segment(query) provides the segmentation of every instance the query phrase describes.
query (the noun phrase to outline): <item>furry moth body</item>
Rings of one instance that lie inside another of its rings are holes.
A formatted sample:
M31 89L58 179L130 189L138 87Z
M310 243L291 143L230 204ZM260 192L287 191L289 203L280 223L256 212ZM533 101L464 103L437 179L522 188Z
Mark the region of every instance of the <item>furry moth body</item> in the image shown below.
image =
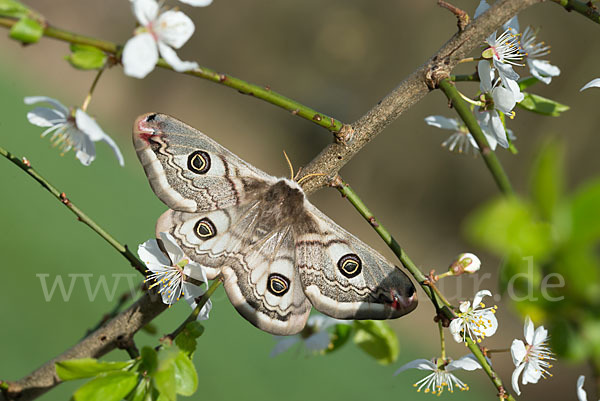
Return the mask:
M209 280L222 274L226 294L240 314L260 329L278 335L296 334L304 327L312 306L326 315L341 319L386 319L399 317L413 310L417 304L415 287L407 276L375 251L331 220L308 201L299 185L289 179L273 177L250 165L199 131L167 115L151 113L139 116L134 125L132 140L154 193L170 208L158 220L155 232L169 232L177 241L188 257L206 267Z

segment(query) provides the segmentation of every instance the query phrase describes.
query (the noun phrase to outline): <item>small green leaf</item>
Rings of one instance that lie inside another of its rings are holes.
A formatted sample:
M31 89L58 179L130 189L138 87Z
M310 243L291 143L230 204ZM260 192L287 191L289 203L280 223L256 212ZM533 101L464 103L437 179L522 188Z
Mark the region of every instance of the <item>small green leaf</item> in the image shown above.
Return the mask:
M138 373L127 371L118 371L116 372L104 373L82 386L74 393L73 398L76 401L120 401L124 398L134 389L138 382Z
M333 352L337 350L347 343L351 336L353 332L353 326L345 324L339 324L335 326L330 345L325 351L325 353Z
M189 322L181 333L179 333L175 339L175 343L179 349L186 353L189 356L191 356L195 350L197 345L196 339L204 333L204 327L197 321L192 321L194 322Z
M102 362L92 358L83 358L56 362L55 366L58 377L62 380L71 380L92 377L96 376L100 373L127 369L132 365L132 361L116 362Z
M532 86L538 82L540 81L537 78L533 77L527 77L529 78L524 78L519 80L518 82L520 90L522 91Z
M570 107L566 105L562 104L550 99L545 98L541 96L525 92L522 92L524 96L524 100L517 105L526 110L534 112L540 114L550 116L558 116L562 113L570 109Z
M543 146L538 155L533 170L531 181L531 191L534 202L538 209L541 216L548 222L552 221L563 190L564 152L564 148L563 144L557 141L550 141Z
M19 2L15 0L0 0L0 15L5 16L16 18L20 18L28 15L30 10L26 6Z
M180 351L175 347L170 347L164 346L158 354L158 367L154 374L154 383L156 388L160 394L170 401L176 401L176 391L177 387L175 377L175 360Z
M184 352L179 352L175 359L173 364L176 388L176 393L186 396L190 396L194 394L198 385L198 379L196 370L191 360Z
M146 372L148 375L152 375L156 370L158 366L158 355L155 349L150 347L146 346L141 349L141 358L140 371Z
M73 66L73 67L84 70L98 69L103 67L106 63L107 57L105 53L99 49L93 46L72 44L70 47L72 53L64 58Z
M396 361L399 353L399 344L395 333L385 321L378 320L378 321L367 320L363 321L355 321L354 324L356 331L354 337L354 341L361 349L374 358L380 363L384 365L390 364Z
M27 17L23 17L10 29L10 37L16 40L20 41L24 43L34 43L38 41L43 34L44 29L39 22L33 19Z

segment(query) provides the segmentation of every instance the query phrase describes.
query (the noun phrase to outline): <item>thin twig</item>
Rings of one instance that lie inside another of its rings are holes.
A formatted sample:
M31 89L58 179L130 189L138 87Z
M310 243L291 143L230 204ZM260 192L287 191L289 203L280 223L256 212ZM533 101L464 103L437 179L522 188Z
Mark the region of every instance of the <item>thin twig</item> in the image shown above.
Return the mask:
M502 381L497 375L491 366L488 362L479 346L470 338L468 336L466 339L466 344L470 350L476 358L498 391L498 396L509 401L515 401L514 397L507 392L503 385Z
M455 15L457 19L457 24L459 31L464 31L470 20L468 13L461 9L443 0L438 0L438 4L439 6L447 9Z
M428 279L409 257L389 232L375 217L350 186L346 183L339 176L334 180L332 184L348 200L373 228L394 253L419 284L428 297L431 299L439 313L441 313L449 320L454 317L453 312L446 306L444 306L444 302L427 283Z
M237 90L241 93L255 97L282 108L297 116L301 117L329 130L330 132L335 133L341 130L344 124L340 121L271 90L269 87L253 84L230 75L217 72L207 67L202 67L184 72L184 74L202 78ZM77 34L56 27L48 26L43 31L44 36L70 43L93 46L107 53L114 55L116 59L120 61L122 46L112 42ZM0 16L0 26L11 28L18 20ZM157 67L173 70L171 66L162 59L157 62Z
M568 0L551 0L564 7L568 11L575 11L581 14L596 23L600 23L600 14L597 7L594 6L590 1Z
M65 193L60 191L52 185L35 170L31 165L30 161L24 158L20 159L0 146L0 154L10 161L25 172L40 184L65 206L75 214L79 220L88 226L105 240L131 263L132 266L142 274L146 275L146 266L129 250L127 246L122 244L89 217L71 201L68 198Z

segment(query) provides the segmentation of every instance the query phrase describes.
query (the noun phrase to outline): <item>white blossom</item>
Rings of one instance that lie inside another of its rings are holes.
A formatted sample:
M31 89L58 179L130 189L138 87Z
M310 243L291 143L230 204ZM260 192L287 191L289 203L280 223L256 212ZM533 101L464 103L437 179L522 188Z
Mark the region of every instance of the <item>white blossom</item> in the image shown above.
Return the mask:
M425 118L425 122L429 125L442 129L453 131L449 138L445 140L442 144L443 147L447 147L449 151L454 151L456 149L458 153L463 153L467 154L472 153L476 155L479 148L477 144L465 125L460 123L456 118L448 118L441 116L429 116Z
M523 33L520 42L526 54L526 63L532 75L539 80L547 84L551 83L552 77L560 75L560 70L558 67L551 65L549 61L539 59L546 56L550 53L550 47L543 42L536 43L536 33L528 26Z
M141 26L135 30L135 36L126 43L123 51L122 60L125 74L137 78L143 78L154 69L160 54L168 64L172 66L175 71L182 72L198 68L198 63L180 60L174 49L179 49L193 34L195 27L190 18L182 12L170 10L160 13L159 3L155 0L131 0L133 12Z
M158 286L164 304L172 305L183 296L187 303L194 309L197 305L196 299L205 293L204 289L186 280L186 276L203 283L207 283L205 269L199 264L188 259L171 234L160 232L160 238L167 255L162 251L156 239L150 239L138 247L138 254L152 274L148 275L145 281L154 281L150 288ZM209 298L198 315L198 320L204 320L208 319L212 304Z
M298 334L290 336L274 336L277 342L270 354L271 358L284 352L297 343L303 343L307 350L313 352L320 352L326 350L329 346L331 342L331 335L328 329L336 325L341 324L347 325L351 323L346 320L341 320L318 314L310 316L304 329Z
M26 114L30 123L37 126L47 128L41 135L43 137L52 132L51 140L55 146L59 146L63 155L73 148L76 152L76 157L82 164L87 166L94 160L96 155L94 142L104 141L111 147L121 166L124 166L124 159L117 145L101 128L94 119L81 109L69 109L56 99L43 96L24 97L24 102L29 105L39 103L47 103L53 107L37 107Z
M429 370L433 372L420 380L413 385L419 393L424 387L424 392L440 395L444 391L444 387L447 387L448 391L453 392L455 387L463 391L469 390L469 386L459 379L451 372L460 369L470 371L482 368L473 355L468 355L454 361L450 360L444 361L440 359L433 359L432 361L425 359L418 359L410 362L404 365L395 372L396 375L408 369Z
M465 342L467 337L475 341L479 342L486 337L492 336L496 331L498 327L498 323L495 314L497 306L489 307L486 308L484 303L482 303L483 297L492 295L489 290L481 290L475 294L472 306L469 301L462 302L459 307L459 312L456 318L450 323L450 331L456 342Z
M522 384L533 383L537 383L540 377L553 376L546 370L553 366L547 361L554 360L553 354L547 344L548 336L547 330L542 326L534 330L534 325L530 318L526 316L524 327L524 333L526 344L522 341L518 339L514 340L511 346L511 353L513 362L516 367L512 375L512 386L515 392L520 395L518 380L522 372Z

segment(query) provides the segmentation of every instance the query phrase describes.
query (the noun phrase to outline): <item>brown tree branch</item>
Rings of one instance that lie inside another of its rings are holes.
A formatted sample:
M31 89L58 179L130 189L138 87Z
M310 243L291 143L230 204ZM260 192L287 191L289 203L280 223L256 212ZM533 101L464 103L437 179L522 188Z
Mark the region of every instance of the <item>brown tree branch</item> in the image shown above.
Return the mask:
M302 170L302 176L314 173L327 174L307 181L304 186L305 192L309 194L327 185L344 165L389 124L436 87L440 80L447 77L459 61L481 44L488 35L521 10L546 0L502 0L497 2L484 14L469 24L465 30L456 34L434 55L362 117L345 130L343 136L338 137L338 142L329 145ZM140 329L168 307L159 300L152 301L150 294L146 294L133 305L67 351L43 365L25 378L12 382L3 382L0 395L0 401L33 399L56 386L61 381L56 377L54 362L62 360L89 357L99 357L114 349L125 339L130 338Z
M339 141L328 145L321 153L302 169L302 176L315 173L326 174L305 181L304 190L308 194L326 186L345 164L386 127L435 88L440 80L447 77L459 61L483 43L487 37L509 19L522 10L545 0L501 0L492 5L489 10L469 24L464 31L456 33L446 44L425 63L400 83L400 85L387 95L374 107L358 120L351 125L353 133L346 142Z

